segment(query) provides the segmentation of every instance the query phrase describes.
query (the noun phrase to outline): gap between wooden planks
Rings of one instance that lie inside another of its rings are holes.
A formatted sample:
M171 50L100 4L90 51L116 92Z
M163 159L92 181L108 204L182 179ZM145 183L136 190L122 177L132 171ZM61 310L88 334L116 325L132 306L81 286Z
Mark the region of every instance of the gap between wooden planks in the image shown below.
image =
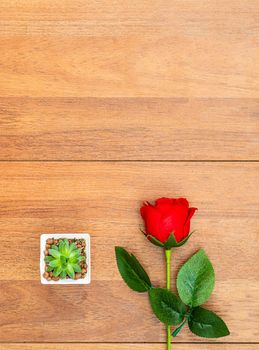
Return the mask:
M82 344L78 343L60 344L53 344L49 343L45 344L34 344L27 343L25 344L0 344L0 350L165 350L165 344L125 344L121 343L117 344L107 344L103 343L97 344ZM172 343L172 349L179 350L258 350L258 344L176 344Z

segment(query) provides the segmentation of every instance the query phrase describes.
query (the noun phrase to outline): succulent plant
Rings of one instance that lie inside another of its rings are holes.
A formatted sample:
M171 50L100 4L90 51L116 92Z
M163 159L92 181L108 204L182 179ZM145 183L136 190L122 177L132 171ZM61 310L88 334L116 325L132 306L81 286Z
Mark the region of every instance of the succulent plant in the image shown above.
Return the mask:
M77 248L77 246L75 243L71 243L66 239L59 241L58 245L52 245L48 251L49 255L45 257L45 261L48 267L47 272L53 271L53 275L57 277L58 275L61 279L65 279L68 276L74 280L76 272L81 272L80 262L85 260L85 257L81 255L81 248Z

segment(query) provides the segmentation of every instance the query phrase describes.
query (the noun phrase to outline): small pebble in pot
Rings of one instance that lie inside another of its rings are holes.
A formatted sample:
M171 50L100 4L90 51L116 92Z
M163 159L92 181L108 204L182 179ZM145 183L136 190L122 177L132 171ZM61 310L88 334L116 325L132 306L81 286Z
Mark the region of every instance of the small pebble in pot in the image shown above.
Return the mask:
M82 274L81 276L81 273L76 273L75 276L76 281L77 280L81 278Z
M48 250L46 249L44 253L46 257L47 256L49 255L49 254Z
M81 272L84 273L86 273L86 269L84 267Z
M47 239L46 243L49 245L52 245L54 241L52 238L48 238L50 239Z
M52 280L57 281L60 279L59 276L52 276Z
M43 276L46 280L49 276L49 273L48 272L44 272Z

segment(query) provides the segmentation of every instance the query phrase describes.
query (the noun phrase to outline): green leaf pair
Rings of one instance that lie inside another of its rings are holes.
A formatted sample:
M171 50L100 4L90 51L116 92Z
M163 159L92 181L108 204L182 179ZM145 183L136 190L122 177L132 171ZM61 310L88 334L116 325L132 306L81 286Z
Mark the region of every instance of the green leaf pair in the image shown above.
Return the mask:
M172 335L176 336L184 325L187 322L191 331L198 336L209 338L216 338L225 336L229 334L228 329L223 320L213 312L200 307L209 297L213 291L215 280L214 270L211 263L203 250L200 250L195 254L183 265L178 274L177 279L177 286L179 297L171 291L163 288L154 288L146 272L134 255L130 254L124 249L120 247L116 247L115 249L118 268L122 277L128 286L135 291L140 292L148 292L152 309L158 319L167 325L171 325L176 326L181 324L178 328L173 331Z
M53 276L60 276L61 279L65 279L68 276L74 280L76 272L81 272L80 262L85 260L85 256L81 256L81 249L76 247L78 246L74 243L70 244L68 240L64 239L59 242L58 246L54 245L48 250L50 255L45 257L45 261L48 266L47 272L53 271Z
M228 328L222 319L213 312L201 307L190 308L187 313L186 305L172 292L161 288L154 288L149 291L149 296L152 309L155 314L160 321L168 325L176 326L182 323L179 327L174 330L171 334L175 337L187 322L190 330L195 334L201 337L210 338L216 338L226 336L229 334Z

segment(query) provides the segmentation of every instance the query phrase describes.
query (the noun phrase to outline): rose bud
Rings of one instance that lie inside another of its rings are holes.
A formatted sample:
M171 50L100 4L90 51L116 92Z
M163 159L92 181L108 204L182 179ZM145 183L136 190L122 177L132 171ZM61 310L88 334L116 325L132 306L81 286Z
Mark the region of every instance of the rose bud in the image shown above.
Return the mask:
M187 199L183 198L160 198L155 201L155 206L147 202L144 203L140 210L141 215L145 223L145 231L144 233L153 244L169 249L183 245L190 238L190 221L197 208L190 208Z

